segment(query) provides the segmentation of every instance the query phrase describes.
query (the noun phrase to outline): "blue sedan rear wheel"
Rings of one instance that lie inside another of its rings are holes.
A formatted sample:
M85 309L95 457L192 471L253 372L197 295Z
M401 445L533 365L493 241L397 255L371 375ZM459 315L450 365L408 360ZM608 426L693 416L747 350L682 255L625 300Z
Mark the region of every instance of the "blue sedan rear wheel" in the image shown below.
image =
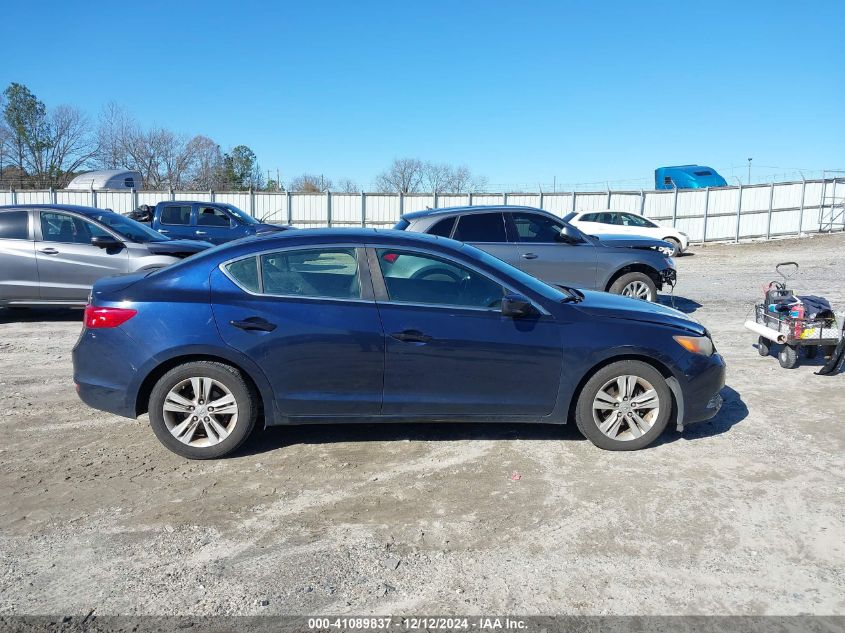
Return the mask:
M594 445L607 450L635 450L651 444L665 429L672 411L672 396L666 380L658 370L645 362L633 360L622 360L604 367L595 373L587 382L579 395L576 407L576 422L579 429Z
M158 439L170 450L182 456L193 459L219 458L236 450L249 435L254 427L258 407L254 390L238 369L222 363L206 361L184 363L167 372L156 384L151 393L149 405L150 423Z

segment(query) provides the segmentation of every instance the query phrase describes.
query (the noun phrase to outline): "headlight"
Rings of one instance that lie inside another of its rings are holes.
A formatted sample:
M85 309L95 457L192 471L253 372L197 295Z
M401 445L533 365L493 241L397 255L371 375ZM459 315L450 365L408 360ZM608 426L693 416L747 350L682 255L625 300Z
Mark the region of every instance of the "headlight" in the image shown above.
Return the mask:
M712 341L708 336L683 336L679 335L673 337L676 342L689 352L702 355L709 356L713 354L714 349Z

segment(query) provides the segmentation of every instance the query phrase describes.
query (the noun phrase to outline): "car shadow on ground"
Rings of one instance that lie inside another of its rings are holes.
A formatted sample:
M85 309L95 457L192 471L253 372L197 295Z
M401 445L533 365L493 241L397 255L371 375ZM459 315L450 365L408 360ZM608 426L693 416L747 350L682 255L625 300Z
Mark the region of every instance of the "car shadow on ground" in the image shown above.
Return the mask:
M693 313L702 306L699 302L679 295L658 295L658 302L663 305L676 309L687 314Z
M0 308L0 323L48 322L82 322L84 311L80 308Z
M329 444L349 442L386 442L409 441L444 442L467 440L572 440L577 441L586 440L578 431L574 423L565 425L545 424L465 423L454 422L432 423L403 423L363 424L351 422L347 424L278 426L254 433L232 457L244 457L298 444Z
M679 433L672 428L668 428L666 432L657 440L653 446L669 443L680 440L690 441L714 436L725 433L748 416L749 411L738 392L729 386L724 386L720 393L723 399L723 404L717 415L709 420L686 426L683 432Z
M541 440L586 441L572 421L566 425L546 424L451 423L436 423L337 424L327 425L276 426L254 433L248 440L232 457L236 458L259 454L298 444L330 444L348 442L442 441L481 440ZM711 420L688 426L683 433L677 433L672 424L652 446L657 446L679 440L694 440L722 434L747 417L749 411L738 393L730 387L724 387L721 393L724 403L718 414Z

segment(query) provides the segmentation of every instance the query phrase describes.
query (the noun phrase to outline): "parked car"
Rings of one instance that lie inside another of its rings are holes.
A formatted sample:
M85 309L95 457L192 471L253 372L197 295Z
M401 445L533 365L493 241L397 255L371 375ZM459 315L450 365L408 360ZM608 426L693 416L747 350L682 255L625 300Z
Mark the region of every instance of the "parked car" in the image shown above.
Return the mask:
M183 201L167 201L158 203L154 208L140 209L131 213L130 217L148 224L155 230L169 237L178 238L197 239L219 244L250 235L287 230L291 226L263 223L232 204Z
M67 305L85 305L94 281L108 275L141 271L148 272L171 264L210 247L208 242L169 239L145 226L114 212L88 207L65 205L20 205L0 207L0 306Z
M660 225L638 214L628 212L606 211L599 212L573 212L564 216L564 220L575 226L585 233L602 237L613 234L628 235L634 235L661 240L671 245L666 251L670 256L677 256L686 251L689 245L689 239L686 234L673 228Z
M658 249L669 249L667 242L635 236L605 236L601 239L587 235L564 220L550 213L531 207L503 206L473 206L433 209L405 214L394 228L408 231L448 237L471 244L548 283L609 292L652 301L657 300L657 292L665 284L674 285L676 278L674 262Z
M714 168L693 164L687 165L660 167L655 170L655 189L660 190L685 189L698 189L710 187L722 187L727 186L727 182Z
M246 239L208 251L152 274L107 278L96 283L85 315L83 331L73 351L74 379L80 398L94 408L132 418L148 412L153 432L168 449L188 458L216 458L233 452L257 424L272 425L351 422L468 421L564 424L573 417L579 429L597 446L615 451L643 448L655 440L671 420L680 426L713 416L719 410L726 368L705 327L669 307L602 293L553 287L467 244L408 232L355 229L298 230ZM441 269L441 275L417 273L432 266Z

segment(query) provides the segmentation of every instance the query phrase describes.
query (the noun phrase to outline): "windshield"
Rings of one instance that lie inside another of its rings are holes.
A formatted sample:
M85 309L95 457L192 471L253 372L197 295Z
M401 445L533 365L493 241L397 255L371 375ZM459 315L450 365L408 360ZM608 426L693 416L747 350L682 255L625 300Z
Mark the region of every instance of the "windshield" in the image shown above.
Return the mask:
M258 224L261 222L252 216L231 204L225 204L220 206L222 206L226 208L231 213L241 222L248 225Z
M169 241L169 238L136 221L113 212L104 212L97 214L90 214L88 217L110 228L123 237L133 242L140 243L158 242Z
M543 297L552 301L559 302L568 298L571 294L558 287L550 285L524 272L481 250L466 244L463 247L468 253L511 278L522 284Z

